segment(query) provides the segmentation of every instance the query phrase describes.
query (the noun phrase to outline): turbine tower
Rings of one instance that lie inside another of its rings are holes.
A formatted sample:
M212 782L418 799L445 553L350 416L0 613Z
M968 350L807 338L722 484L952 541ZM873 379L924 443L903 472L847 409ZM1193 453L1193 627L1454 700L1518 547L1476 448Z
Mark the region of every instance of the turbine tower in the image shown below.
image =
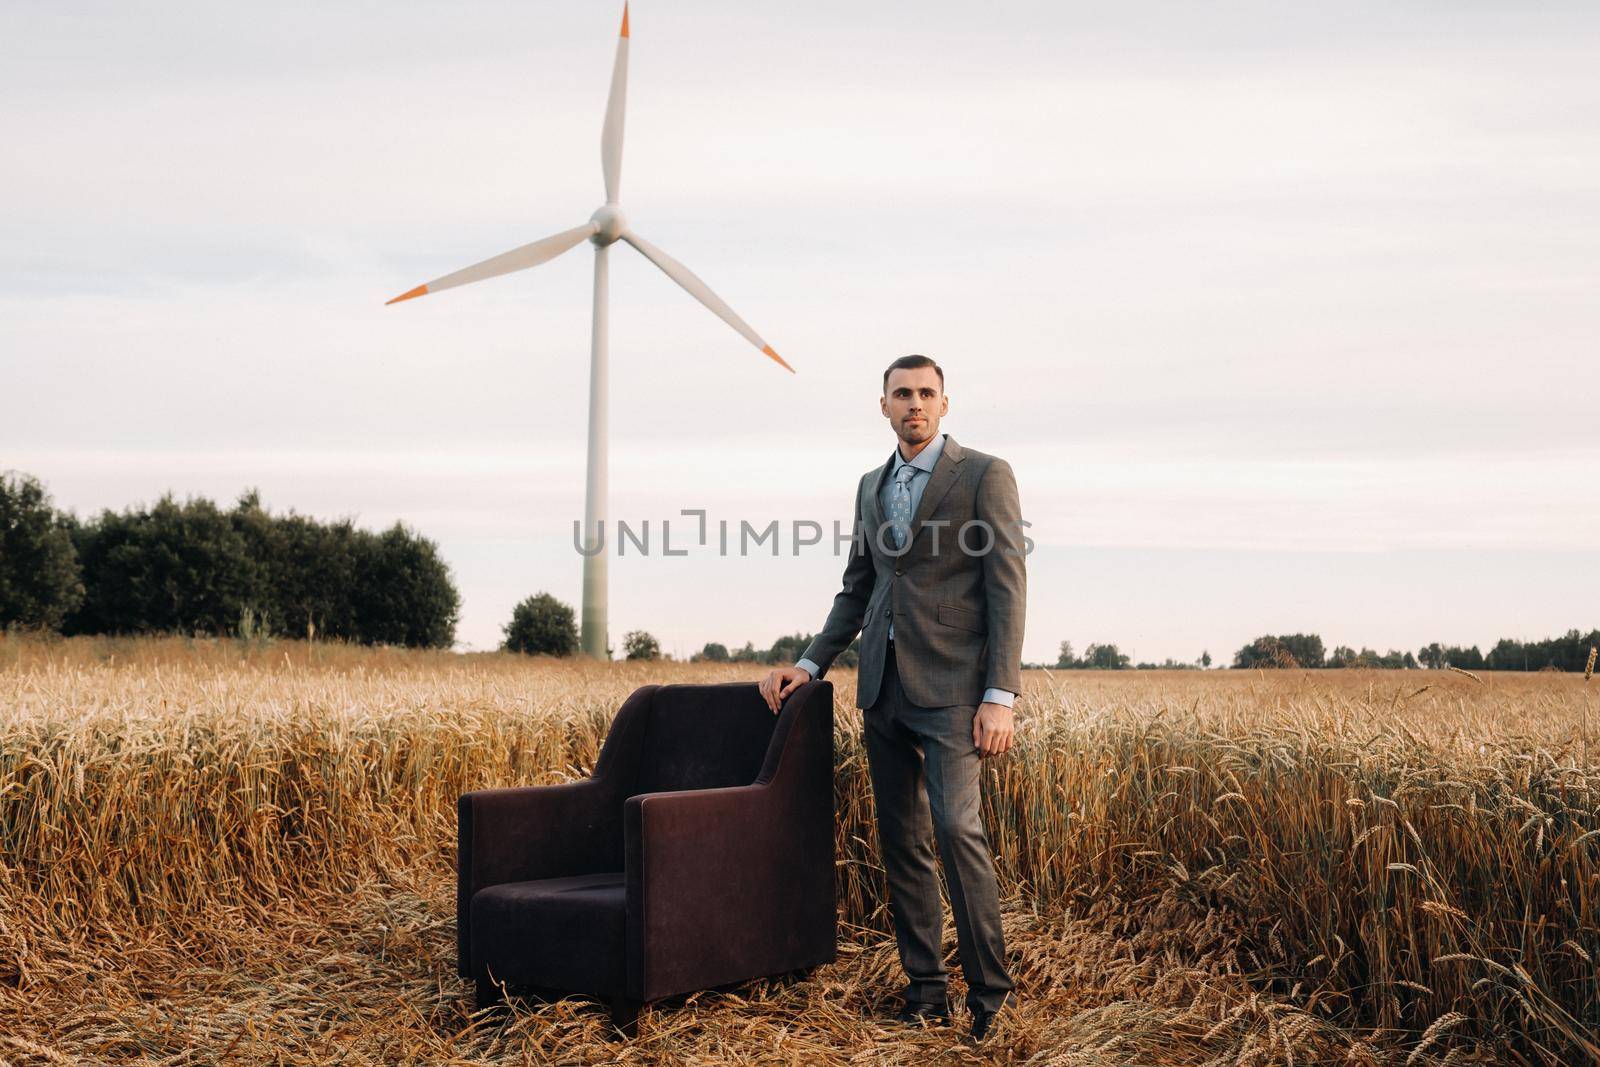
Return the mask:
M766 355L792 373L794 369L694 273L631 229L619 205L629 38L628 7L625 3L601 138L601 152L606 201L585 224L533 242L413 288L387 302L391 304L543 264L588 239L594 246L594 282L585 504L581 642L583 653L607 660L607 559L603 535L607 500L608 323L608 248L619 239L629 244Z

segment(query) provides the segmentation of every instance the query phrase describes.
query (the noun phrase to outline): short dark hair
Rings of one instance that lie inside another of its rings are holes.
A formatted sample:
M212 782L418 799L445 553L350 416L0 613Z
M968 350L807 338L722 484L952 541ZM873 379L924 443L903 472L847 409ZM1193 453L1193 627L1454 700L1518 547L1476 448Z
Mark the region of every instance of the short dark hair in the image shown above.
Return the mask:
M926 367L930 367L935 370L941 383L941 393L944 387L944 375L942 369L934 360L924 355L912 354L895 359L886 369L883 376L883 389L887 393L887 382L891 372L897 369L910 369Z

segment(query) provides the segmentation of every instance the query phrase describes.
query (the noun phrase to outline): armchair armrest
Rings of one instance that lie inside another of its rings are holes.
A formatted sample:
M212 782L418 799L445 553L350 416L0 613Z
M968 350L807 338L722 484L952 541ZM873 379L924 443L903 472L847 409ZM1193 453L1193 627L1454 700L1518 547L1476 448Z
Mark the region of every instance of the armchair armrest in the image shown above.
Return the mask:
M647 1000L789 969L799 957L815 963L833 957L835 928L832 789L810 795L769 782L733 787L640 794L626 799L623 820L628 925L630 986Z
M559 785L484 789L461 794L458 803L458 972L470 977L470 903L474 894L483 887L511 882L622 869L621 814L616 788L605 778L593 777Z

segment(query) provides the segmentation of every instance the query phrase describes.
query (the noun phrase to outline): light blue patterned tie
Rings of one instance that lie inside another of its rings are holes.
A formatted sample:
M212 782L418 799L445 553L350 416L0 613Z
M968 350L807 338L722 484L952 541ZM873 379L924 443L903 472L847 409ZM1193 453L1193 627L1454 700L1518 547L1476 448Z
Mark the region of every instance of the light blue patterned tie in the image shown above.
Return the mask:
M891 529L895 538L897 548L903 549L908 541L910 532L911 506L910 482L919 469L909 463L900 467L896 473L896 479L891 494L890 509Z

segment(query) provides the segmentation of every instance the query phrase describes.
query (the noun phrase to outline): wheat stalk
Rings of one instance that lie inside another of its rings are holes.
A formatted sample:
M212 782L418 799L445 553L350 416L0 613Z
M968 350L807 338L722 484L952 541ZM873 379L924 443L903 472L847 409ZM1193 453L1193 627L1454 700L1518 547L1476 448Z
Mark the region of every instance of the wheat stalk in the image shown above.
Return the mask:
M1074 675L1070 699L1029 671L1013 752L982 767L982 812L1003 894L1008 945L1023 1008L1002 1052L1021 1064L1080 1049L1085 1062L1399 1062L1425 1063L1448 1028L1456 1061L1477 1044L1488 1061L1588 1062L1599 1051L1581 1023L1600 1010L1585 947L1600 924L1600 895L1589 892L1600 818L1600 769L1572 751L1570 691L1558 677L1496 675L1494 686L1437 689L1374 704L1368 672L1237 672ZM290 641L7 640L0 649L0 1029L15 1050L77 1062L610 1062L600 1011L571 1000L542 1006L515 998L510 1016L474 1016L454 969L455 798L469 788L570 781L592 768L613 713L638 686L659 681L751 681L766 668L743 664L583 663L492 654L464 656ZM946 1055L942 1037L877 1034L871 1020L901 988L853 672L836 673L835 787L840 960L790 988L746 984L645 1016L637 1062L923 1063ZM947 913L953 998L961 982Z

